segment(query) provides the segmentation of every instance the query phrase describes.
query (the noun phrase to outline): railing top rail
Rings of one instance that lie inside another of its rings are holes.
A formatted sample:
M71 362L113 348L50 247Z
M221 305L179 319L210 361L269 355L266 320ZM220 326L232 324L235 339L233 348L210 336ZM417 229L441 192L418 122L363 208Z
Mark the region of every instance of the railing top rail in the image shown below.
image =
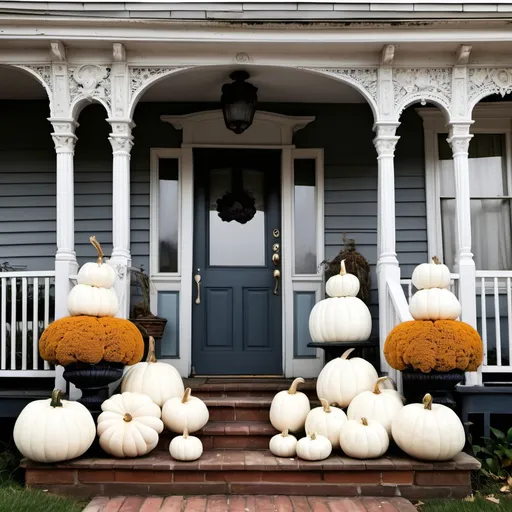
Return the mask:
M413 318L409 311L409 308L406 297L402 288L401 285L394 281L390 280L387 283L388 288L390 297L396 312L401 322L413 320Z
M512 277L512 271L507 271L485 270L477 270L476 273L476 277L479 278L507 278Z
M53 270L51 271L27 271L17 272L19 271L13 272L10 271L6 272L0 272L0 278L8 278L6 279L15 278L28 278L55 277L55 271Z
M402 284L406 285L411 283L413 279L409 278L403 278L401 279L400 280L400 284ZM457 273L451 273L450 276L451 280L458 280L459 278L459 274ZM478 270L477 273L478 275Z

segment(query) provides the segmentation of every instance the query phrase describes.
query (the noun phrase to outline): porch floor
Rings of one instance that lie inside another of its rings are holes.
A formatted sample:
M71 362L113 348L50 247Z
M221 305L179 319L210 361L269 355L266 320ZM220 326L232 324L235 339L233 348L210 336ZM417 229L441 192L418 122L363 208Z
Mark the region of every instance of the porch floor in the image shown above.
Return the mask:
M112 498L102 497L94 498L83 512L209 512L331 512L373 512L377 511L396 512L416 512L416 508L407 500L403 498L345 498L312 496L308 497L304 496L237 496L216 495L212 496L171 496L166 498L153 496L148 498L119 496Z

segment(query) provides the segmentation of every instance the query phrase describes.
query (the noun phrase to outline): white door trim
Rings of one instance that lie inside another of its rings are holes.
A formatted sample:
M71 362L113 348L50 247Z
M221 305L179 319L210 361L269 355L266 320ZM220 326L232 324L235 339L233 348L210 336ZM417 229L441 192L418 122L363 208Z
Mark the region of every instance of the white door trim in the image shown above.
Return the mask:
M183 377L191 375L192 343L193 261L194 190L193 148L250 149L276 149L281 151L281 242L283 249L281 262L282 280L281 284L283 305L282 322L283 372L286 376L300 375L305 377L316 376L323 363L322 354L318 353L316 358L304 359L294 359L294 322L293 311L294 291L315 291L316 301L320 300L323 287L322 274L296 276L296 284L293 274L294 248L293 243L293 163L295 158L316 158L317 184L317 258L319 263L323 260L324 250L323 205L323 150L315 149L296 150L292 142L293 132L313 121L313 117L294 117L268 113L256 113L254 125L245 134L250 134L254 126L252 137L245 136L243 140L225 128L221 111L209 111L181 116L161 116L162 120L184 131L182 148L151 150L151 168L150 273L154 286L151 304L152 312L157 312L158 291L171 290L179 291L180 316L179 359L169 359ZM180 205L178 274L158 273L158 157L177 157L180 163ZM197 141L197 131L202 132L203 140ZM214 140L204 139L210 132ZM206 122L210 123L209 129L204 132ZM233 143L239 139L241 143Z

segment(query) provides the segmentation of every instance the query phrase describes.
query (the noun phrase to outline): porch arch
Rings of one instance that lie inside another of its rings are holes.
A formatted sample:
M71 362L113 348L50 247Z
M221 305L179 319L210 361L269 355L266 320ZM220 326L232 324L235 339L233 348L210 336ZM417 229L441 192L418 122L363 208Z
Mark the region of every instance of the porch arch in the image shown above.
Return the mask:
M77 97L79 98L74 99L70 106L70 118L76 121L79 117L82 111L89 105L95 103L101 105L105 110L107 115L107 119L111 117L111 110L109 105L104 98L96 97L89 98L84 96Z
M19 70L35 79L44 89L49 100L50 114L53 118L53 106L54 102L51 84L51 67L48 65L38 65L36 66L22 65L0 64L0 67L9 68Z
M416 93L411 95L406 96L403 101L399 103L395 111L397 120L400 120L403 112L409 107L417 103L424 105L430 103L436 106L442 113L447 123L449 123L451 118L451 108L449 99L437 94Z
M261 64L252 64L248 63L242 66L238 64L232 67L242 67L246 69L262 68L264 67L295 70L326 77L343 83L356 91L363 97L370 107L375 121L379 120L378 108L376 99L377 83L377 68L364 69L340 68L308 68L297 66L280 66ZM129 74L131 85L131 95L127 118L132 119L136 106L147 91L154 85L172 75L180 74L192 70L198 70L218 67L220 64L166 68L152 67L130 67Z
M468 93L469 97L468 118L472 119L474 109L479 102L485 98L494 95L499 95L503 97L512 93L512 68L485 68L483 69L469 69L469 88Z

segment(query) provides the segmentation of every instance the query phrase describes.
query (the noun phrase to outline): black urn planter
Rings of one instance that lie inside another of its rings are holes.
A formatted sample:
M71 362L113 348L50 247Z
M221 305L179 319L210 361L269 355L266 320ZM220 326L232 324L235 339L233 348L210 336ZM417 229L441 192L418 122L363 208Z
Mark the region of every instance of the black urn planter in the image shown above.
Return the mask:
M93 415L101 413L101 405L109 396L109 385L122 377L124 365L123 363L113 363L101 361L96 364L82 363L80 362L68 365L65 369L63 376L68 382L73 384L82 391L82 397L77 401L87 407Z
M458 383L464 381L464 372L460 370L455 370L448 372L431 371L430 373L424 373L418 370L407 369L402 372L403 392L408 403L421 403L425 394L430 393L433 397L435 403L443 404L452 409L456 408L456 401L454 397L455 387Z

